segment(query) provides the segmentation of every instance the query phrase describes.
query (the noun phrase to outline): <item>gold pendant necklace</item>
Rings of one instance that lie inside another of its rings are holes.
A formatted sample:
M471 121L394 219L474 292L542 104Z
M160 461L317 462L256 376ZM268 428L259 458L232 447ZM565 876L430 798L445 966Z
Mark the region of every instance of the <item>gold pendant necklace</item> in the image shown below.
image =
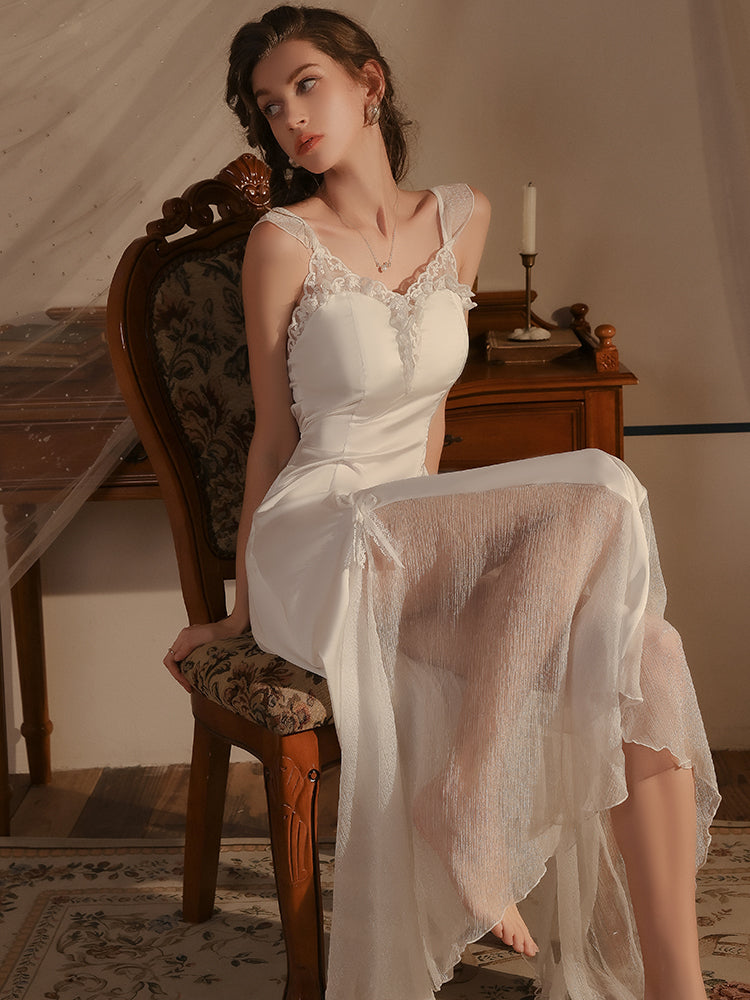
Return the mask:
M394 221L390 246L389 255L387 259L380 262L377 258L368 239L365 235L359 228L348 223L344 220L336 208L321 193L321 197L324 202L336 215L344 227L349 229L358 233L365 243L376 267L379 273L383 273L391 267L395 242L397 223L397 209L399 192L397 188L396 197L394 204Z

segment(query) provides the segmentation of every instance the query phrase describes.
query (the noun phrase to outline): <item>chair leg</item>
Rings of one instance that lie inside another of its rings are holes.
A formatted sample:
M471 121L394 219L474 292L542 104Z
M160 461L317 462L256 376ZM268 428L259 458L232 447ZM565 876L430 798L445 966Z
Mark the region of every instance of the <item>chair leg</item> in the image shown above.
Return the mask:
M195 726L188 796L184 864L183 893L183 917L188 922L201 922L209 918L213 911L217 879L223 817L231 744L217 737L196 719Z
M279 738L264 756L264 769L273 857L282 926L286 945L288 974L284 1000L323 1000L325 989L325 967L322 910L317 844L317 797L320 774L320 758L318 744L314 732Z
M11 589L13 615L19 670L19 679L23 711L23 721L21 732L26 742L28 764L31 784L48 784L51 779L50 735L53 727L48 714L46 671L44 644L40 564L37 560Z

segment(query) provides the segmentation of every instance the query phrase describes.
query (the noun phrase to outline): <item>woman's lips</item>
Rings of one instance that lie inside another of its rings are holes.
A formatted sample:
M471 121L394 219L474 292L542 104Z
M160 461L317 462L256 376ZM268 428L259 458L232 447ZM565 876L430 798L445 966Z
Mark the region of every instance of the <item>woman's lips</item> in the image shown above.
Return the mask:
M295 150L295 156L304 155L312 151L321 139L323 137L319 135L313 135L309 136L304 136L297 142Z

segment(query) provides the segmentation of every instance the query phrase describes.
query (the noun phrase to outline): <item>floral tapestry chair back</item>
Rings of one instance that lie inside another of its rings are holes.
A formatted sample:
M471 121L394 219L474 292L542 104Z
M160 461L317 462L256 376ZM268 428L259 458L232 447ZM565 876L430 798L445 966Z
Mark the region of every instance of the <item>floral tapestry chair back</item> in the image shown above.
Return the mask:
M157 477L173 531L184 599L190 622L215 620L225 615L224 580L234 579L236 538L243 496L247 452L255 424L241 293L241 272L246 241L253 226L267 208L269 197L267 169L254 156L245 153L212 179L198 182L162 206L163 217L147 224L146 233L127 248L113 278L108 305L108 333L111 356L121 389Z
M254 414L241 295L241 271L246 238L244 234L217 247L188 252L166 268L152 292L149 308L156 363L191 461L195 482L205 499L203 530L215 556L231 560L235 554L237 528L241 510L247 454L254 426Z

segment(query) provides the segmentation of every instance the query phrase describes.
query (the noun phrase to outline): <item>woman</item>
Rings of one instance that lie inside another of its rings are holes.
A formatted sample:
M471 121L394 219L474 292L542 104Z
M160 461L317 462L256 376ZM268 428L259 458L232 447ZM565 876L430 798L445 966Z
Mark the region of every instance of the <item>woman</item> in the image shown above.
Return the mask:
M179 664L196 645L245 632L250 624L260 645L328 678L343 756L328 1000L425 1000L446 980L464 945L490 931L534 962L544 997L703 999L694 900L694 866L706 857L708 828L718 800L710 756L678 636L663 620L664 597L644 489L621 462L596 451L580 452L437 477L447 392L464 365L467 346L465 315L490 220L487 200L463 184L417 192L398 188L405 169L404 121L395 104L388 66L365 31L342 15L320 9L280 7L239 31L231 51L227 100L271 167L274 206L247 240L243 287L256 419L239 533L236 608L225 621L181 631L164 662L188 689ZM522 900L533 935L515 904Z

